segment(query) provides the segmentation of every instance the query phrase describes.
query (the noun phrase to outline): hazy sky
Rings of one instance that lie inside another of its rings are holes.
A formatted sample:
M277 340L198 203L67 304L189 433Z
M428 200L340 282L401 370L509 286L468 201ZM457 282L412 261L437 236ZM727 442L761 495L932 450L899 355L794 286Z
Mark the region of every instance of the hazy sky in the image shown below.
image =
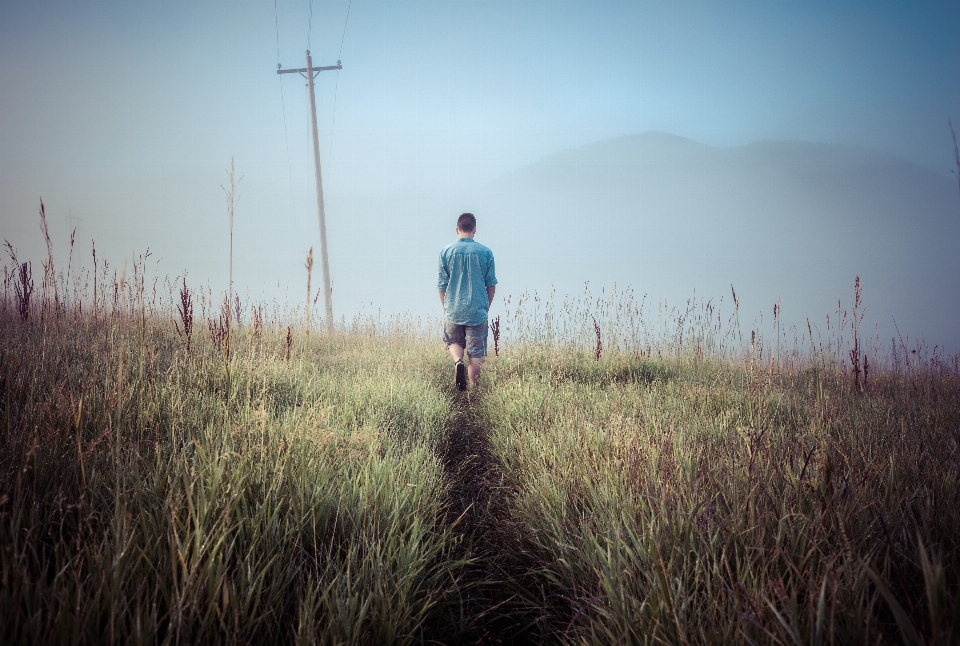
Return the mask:
M428 249L445 243L459 211L479 208L477 195L486 183L553 152L622 135L657 129L720 147L770 139L861 145L890 153L948 176L954 167L947 118L960 122L960 4L954 2L596 2L552 1L314 2L303 0L13 2L2 0L0 9L0 236L39 260L36 209L43 195L61 252L73 226L87 254L91 237L114 262L149 247L163 259L159 271L175 275L187 268L196 280L225 285L227 223L220 186L232 155L243 178L236 224L237 284L255 288L288 284L299 295L306 249L318 241L306 96L303 78L275 73L277 64L302 68L308 43L317 66L343 59L343 72L323 72L318 79L321 144L331 232L332 269L342 310L377 300L376 279L351 283L345 268L372 253L366 237L413 230L424 233ZM434 257L416 263L410 307L425 307L432 301ZM390 210L400 191L431 198L430 207Z

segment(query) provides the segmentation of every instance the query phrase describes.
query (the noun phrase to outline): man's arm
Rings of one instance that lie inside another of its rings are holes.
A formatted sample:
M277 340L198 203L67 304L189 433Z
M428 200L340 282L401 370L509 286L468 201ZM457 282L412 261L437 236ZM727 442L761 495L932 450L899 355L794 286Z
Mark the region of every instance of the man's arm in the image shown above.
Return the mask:
M439 257L438 270L438 279L437 286L439 291L439 295L441 303L445 309L445 293L448 286L449 276L449 272L445 260L443 252L441 252Z
M485 276L485 281L488 286L486 287L488 298L488 309L492 304L496 289L495 289L497 282L495 270L495 263L493 255L488 249L489 258Z

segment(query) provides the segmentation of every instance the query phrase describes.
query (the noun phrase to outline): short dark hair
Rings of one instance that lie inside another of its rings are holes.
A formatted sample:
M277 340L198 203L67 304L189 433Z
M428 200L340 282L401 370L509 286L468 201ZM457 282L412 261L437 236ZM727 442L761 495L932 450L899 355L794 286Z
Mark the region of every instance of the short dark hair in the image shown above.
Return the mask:
M470 233L476 231L476 217L471 213L464 213L459 216L457 223L457 229L465 233Z

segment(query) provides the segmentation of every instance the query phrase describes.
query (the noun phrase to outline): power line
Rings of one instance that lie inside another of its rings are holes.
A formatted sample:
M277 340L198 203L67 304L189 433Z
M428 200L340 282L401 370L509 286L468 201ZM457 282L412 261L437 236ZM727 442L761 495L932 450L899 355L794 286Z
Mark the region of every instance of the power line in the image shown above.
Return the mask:
M335 86L335 97L333 109L333 114L331 128L330 151L329 156L332 162L333 142L338 92L339 74L339 69L337 72ZM352 0L350 0L343 30L340 48L338 55L338 65L340 60L350 13L352 6Z
M285 139L285 143L288 166L288 176L290 193L292 198L293 193L292 186L292 168L290 159L287 126L285 115L285 101L282 80L282 76L278 75L280 84L281 100ZM280 59L279 31L278 22L277 0L274 0L275 16L275 26L278 61L277 66L279 71L281 66Z
M279 34L278 19L277 0L274 0L275 16L275 27L277 50L277 56L278 64L280 61L280 57Z
M341 43L340 50L338 54L338 59L342 58L341 57L344 40L348 22L349 20L350 10L352 6L352 0L350 0L348 7L348 11L346 16L345 23L343 31Z
M313 4L313 0L310 0L309 7L308 30L308 49L312 48L311 47L310 39L312 30L312 15L313 13L312 8Z

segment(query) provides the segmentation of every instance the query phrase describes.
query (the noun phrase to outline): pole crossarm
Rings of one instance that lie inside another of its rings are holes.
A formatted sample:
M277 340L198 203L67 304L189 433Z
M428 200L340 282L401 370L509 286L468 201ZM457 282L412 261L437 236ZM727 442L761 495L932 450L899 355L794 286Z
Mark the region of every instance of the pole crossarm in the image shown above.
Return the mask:
M341 70L342 66L338 60L337 65L329 66L315 67L310 71L317 72L335 70ZM301 68L299 69L278 69L277 74L299 73L304 74L308 72L308 68Z

